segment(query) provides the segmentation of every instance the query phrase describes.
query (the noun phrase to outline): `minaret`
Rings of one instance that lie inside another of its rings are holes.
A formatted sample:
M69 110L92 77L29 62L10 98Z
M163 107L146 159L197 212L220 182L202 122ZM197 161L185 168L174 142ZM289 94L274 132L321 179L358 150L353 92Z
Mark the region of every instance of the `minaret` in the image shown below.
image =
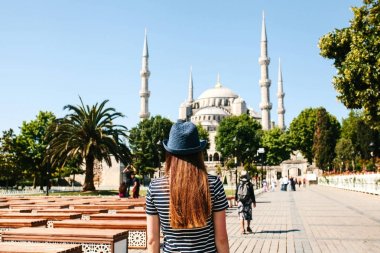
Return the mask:
M150 92L148 86L148 82L150 74L150 72L148 66L148 61L149 55L148 51L147 34L146 29L145 31L145 35L143 52L142 59L142 67L140 72L141 80L140 99L140 112L139 116L141 121L150 117L149 108L149 106L148 108Z
M188 89L188 101L186 102L191 103L193 102L193 81L192 72L192 68L190 68L189 86Z
M268 66L270 62L270 58L268 57L267 50L267 40L265 22L264 11L263 13L262 27L261 42L261 54L259 58L259 62L261 69L261 78L259 82L261 89L261 101L260 105L262 120L262 126L263 130L269 130L271 127L271 121L270 112L272 105L270 102L270 97L269 88L271 84L271 80L269 79Z
M278 110L277 108L278 116L278 126L281 130L285 130L285 117L284 98L285 94L283 91L283 83L282 76L281 63L279 58L278 80L278 88L277 92L278 102Z

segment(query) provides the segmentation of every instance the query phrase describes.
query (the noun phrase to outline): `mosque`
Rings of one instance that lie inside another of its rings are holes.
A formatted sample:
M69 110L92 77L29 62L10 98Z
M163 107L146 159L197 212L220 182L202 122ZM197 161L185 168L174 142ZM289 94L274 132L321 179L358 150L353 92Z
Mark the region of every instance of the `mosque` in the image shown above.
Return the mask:
M270 91L271 81L269 77L268 67L270 63L270 59L268 56L268 46L265 21L265 18L263 14L261 37L261 54L258 60L261 70L261 77L259 84L261 91L261 102L260 104L261 114L248 107L244 99L230 89L221 84L219 76L215 86L206 90L196 99L194 99L193 92L193 80L191 71L190 73L187 98L179 107L179 119L190 121L197 125L201 124L205 130L209 132L210 147L207 151L208 155L206 162L208 168L213 167L214 162L218 162L221 156L217 151L215 145L215 138L218 125L223 118L236 115L248 114L253 118L261 122L262 129L268 130L276 126L271 120L271 114L272 104L270 101ZM142 68L140 72L141 78L140 101L140 120L148 119L150 115L148 107L150 93L148 88L148 84L150 72L148 66L149 55L148 50L147 36L145 35L142 62ZM284 120L285 116L283 84L281 66L279 63L277 94L278 102L277 115L278 113L277 127L283 130L285 129L285 124Z
M215 85L202 92L200 96L195 99L193 95L193 80L191 70L188 86L188 92L187 97L183 103L179 105L179 119L190 121L197 125L201 124L205 130L209 133L210 144L205 161L209 173L215 173L220 165L220 155L215 146L215 138L217 129L221 120L229 116L247 114L261 123L263 130L269 130L275 127L285 130L285 118L284 97L281 65L279 61L277 87L277 126L271 119L271 114L272 104L270 101L270 90L271 82L268 69L270 63L270 59L268 55L268 45L265 21L265 18L263 14L260 48L261 52L258 61L260 68L261 77L259 83L261 97L260 106L261 114L248 107L246 101L240 96L225 86L221 84L219 76ZM94 170L94 180L95 186L99 189L117 189L119 185L124 179L123 171L124 165L113 159L111 168L103 162L96 162ZM298 177L314 172L310 171L309 165L299 152L295 152L290 160L285 161L280 165L266 168L267 173L265 178L274 179L278 179L284 175ZM140 120L148 119L150 117L149 106L149 99L150 95L149 86L149 57L147 35L145 32L142 60L142 67L140 71L141 80L140 97ZM238 168L234 173L227 171L221 171L223 181L227 181L228 185L233 185L236 179ZM78 174L78 181L83 182L85 178ZM158 171L156 176L162 174Z

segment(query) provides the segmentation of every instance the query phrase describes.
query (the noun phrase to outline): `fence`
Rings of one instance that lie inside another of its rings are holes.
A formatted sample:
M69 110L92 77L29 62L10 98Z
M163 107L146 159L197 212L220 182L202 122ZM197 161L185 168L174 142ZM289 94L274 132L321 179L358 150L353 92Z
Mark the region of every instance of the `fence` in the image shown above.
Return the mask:
M351 175L328 176L318 177L318 184L328 186L344 189L380 195L380 174L366 174L356 175Z

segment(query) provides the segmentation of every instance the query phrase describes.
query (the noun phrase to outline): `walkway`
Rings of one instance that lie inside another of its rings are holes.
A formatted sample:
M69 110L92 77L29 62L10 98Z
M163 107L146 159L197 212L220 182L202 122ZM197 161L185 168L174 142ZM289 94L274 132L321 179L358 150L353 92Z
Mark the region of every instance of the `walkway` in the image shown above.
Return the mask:
M247 252L289 252L352 253L380 252L380 196L361 193L320 186L312 186L307 188L297 188L297 192L283 192L279 191L263 193L257 197L257 206L254 210L253 234L240 235L237 217L236 208L228 209L227 223L230 247L230 252L240 253ZM140 252L132 250L128 252Z

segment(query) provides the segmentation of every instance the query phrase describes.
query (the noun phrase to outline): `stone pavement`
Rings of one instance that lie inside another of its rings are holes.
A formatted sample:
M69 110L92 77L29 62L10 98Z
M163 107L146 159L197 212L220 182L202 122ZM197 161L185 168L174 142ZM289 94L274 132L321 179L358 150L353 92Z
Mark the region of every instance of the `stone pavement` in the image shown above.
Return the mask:
M285 192L279 191L262 193L257 198L257 206L253 211L253 234L240 235L236 208L229 208L227 216L227 226L229 238L230 252L240 253L247 252L290 252L355 253L380 252L380 196L361 193L314 185L306 188L297 188L296 192L290 191ZM143 251L131 250L128 252L145 252Z

